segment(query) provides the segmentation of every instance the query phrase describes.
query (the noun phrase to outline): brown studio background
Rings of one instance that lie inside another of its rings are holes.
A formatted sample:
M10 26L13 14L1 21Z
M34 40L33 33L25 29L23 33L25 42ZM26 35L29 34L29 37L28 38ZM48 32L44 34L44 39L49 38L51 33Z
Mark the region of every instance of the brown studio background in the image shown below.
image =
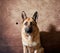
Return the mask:
M22 49L21 36L20 34L21 30L21 26L22 22L21 24L22 21L21 16L21 12L24 10L27 14L28 17L32 17L33 13L36 11L38 11L39 15L38 22L38 26L40 30L41 40L42 45L45 49L45 53L60 53L60 0L0 0L0 53L22 53ZM18 24L15 23L18 22Z

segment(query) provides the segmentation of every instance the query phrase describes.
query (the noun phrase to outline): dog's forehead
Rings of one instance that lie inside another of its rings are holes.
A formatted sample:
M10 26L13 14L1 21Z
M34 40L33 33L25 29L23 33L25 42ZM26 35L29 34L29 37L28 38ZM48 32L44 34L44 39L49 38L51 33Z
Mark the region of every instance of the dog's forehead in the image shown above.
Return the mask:
M28 17L25 21L26 22L32 22L33 20L33 19Z
M32 18L28 18L25 20L29 21L33 21L33 19Z

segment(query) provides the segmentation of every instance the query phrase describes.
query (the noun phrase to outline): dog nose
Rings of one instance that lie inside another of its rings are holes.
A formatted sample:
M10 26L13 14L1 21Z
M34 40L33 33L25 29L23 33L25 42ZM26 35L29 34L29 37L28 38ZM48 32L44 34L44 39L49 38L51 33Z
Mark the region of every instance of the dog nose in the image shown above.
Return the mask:
M28 27L26 28L25 29L26 34L27 33L31 33L32 31L32 27Z

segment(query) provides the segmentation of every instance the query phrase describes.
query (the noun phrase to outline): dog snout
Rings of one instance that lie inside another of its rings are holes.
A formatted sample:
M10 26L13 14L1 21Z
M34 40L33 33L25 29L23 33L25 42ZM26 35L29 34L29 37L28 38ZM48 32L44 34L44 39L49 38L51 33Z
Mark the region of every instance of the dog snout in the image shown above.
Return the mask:
M32 27L27 27L26 29L25 27L25 32L28 33L32 33Z

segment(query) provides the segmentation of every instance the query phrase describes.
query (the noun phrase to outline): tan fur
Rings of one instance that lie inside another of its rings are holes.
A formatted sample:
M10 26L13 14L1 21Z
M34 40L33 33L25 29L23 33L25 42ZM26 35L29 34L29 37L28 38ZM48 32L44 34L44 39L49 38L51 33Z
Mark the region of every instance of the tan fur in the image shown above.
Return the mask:
M28 19L25 19L22 25L22 29L21 33L22 37L22 41L24 53L45 53L43 51L45 50L41 47L40 38L39 30L36 22L31 18L26 18ZM29 23L30 24L31 21L33 24L33 32L31 34L27 34L25 31L26 26L27 27L30 27ZM28 25L27 26L23 25L27 22L28 22Z

